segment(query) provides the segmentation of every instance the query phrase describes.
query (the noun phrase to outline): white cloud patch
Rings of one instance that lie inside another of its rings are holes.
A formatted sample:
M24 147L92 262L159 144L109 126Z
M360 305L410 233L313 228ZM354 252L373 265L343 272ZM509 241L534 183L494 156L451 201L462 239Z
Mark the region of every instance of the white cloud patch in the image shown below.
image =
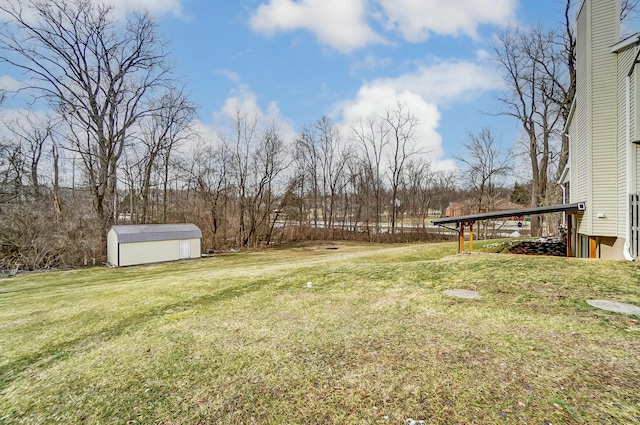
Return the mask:
M8 75L0 75L0 90L10 92L14 92L26 86L23 82L16 79Z
M470 100L474 97L486 91L500 88L501 81L491 69L475 63L454 61L438 63L429 67L425 66L419 67L415 72L394 78L377 79L363 85L353 99L337 104L335 114L342 117L342 126L348 127L374 115L382 114L385 108L393 109L397 102L403 102L409 112L421 121L417 134L418 148L428 153L434 169L455 169L455 161L442 159L445 152L442 146L443 142L438 130L440 119L440 106L456 101Z
M416 71L394 78L383 78L372 81L372 85L393 87L397 91L413 91L428 101L440 104L447 104L457 101L469 101L484 92L500 88L503 84L499 73L493 68L477 63L465 61L443 61L430 66L420 66Z
M354 99L338 104L338 112L342 118L341 126L346 129L353 125L357 127L359 122L368 120L371 116L383 115L386 109L394 110L398 102L405 104L407 112L418 118L419 124L416 134L416 147L421 151L426 153L433 161L445 154L442 148L442 139L437 130L440 118L440 113L437 105L426 101L419 95L407 90L399 91L390 86L376 85L366 85L361 88Z
M124 17L127 13L139 10L149 11L150 13L158 15L168 13L178 16L182 16L182 0L94 0L95 3L103 2L109 5L112 5L119 16Z
M238 73L227 69L219 69L214 71L216 74L222 76L235 83L241 83L242 79Z
M257 32L270 35L280 31L308 30L316 36L321 44L329 46L343 53L349 53L354 50L371 44L386 43L386 37L373 30L371 24L375 20L391 33L399 34L404 40L415 43L424 41L433 35L457 36L465 35L476 39L479 25L502 25L514 21L518 0L334 0L269 0L256 9L250 20L251 28Z
M240 111L250 117L256 117L261 124L268 125L275 123L278 127L280 134L284 141L289 142L293 140L295 136L294 126L290 120L283 116L276 102L270 102L264 110L258 103L257 95L246 85L241 85L236 89L232 90L221 109L213 113L213 127L224 130L231 130L231 121L236 117L236 113Z
M478 26L485 24L499 25L514 21L517 4L516 0L377 0L384 12L383 22L388 29L399 33L406 40L412 42L422 42L434 34L454 36L465 35L476 38Z
M290 0L272 0L268 3L260 5L251 18L250 24L252 29L257 32L271 35L278 31L292 31L302 29L308 30L315 34L321 44L329 46L344 53L348 53L360 47L374 43L380 43L384 41L382 37L374 32L367 23L366 14L367 0L302 0L298 1Z

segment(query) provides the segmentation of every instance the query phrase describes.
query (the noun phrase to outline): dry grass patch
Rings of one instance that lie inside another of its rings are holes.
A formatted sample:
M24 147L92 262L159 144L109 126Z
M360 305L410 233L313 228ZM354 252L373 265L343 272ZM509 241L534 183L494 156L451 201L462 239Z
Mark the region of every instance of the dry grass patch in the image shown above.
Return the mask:
M134 268L38 274L0 281L0 422L13 423L258 423L404 423L407 418L424 419L426 423L539 423L636 423L639 419L640 326L637 318L596 310L586 304L585 299L604 298L640 304L640 274L635 263L492 255L455 256L453 244L426 245L339 245L337 250L314 247L220 256L205 260ZM460 300L443 294L450 288L470 289L482 294L479 300Z

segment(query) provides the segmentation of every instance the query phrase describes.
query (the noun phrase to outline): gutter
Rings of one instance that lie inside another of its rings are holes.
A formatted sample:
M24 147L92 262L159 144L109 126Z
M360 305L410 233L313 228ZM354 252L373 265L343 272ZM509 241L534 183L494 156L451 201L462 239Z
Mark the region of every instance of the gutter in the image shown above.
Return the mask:
M626 171L625 175L626 179L627 204L629 201L632 188L631 175L633 166L631 156L633 152L631 144L630 126L631 122L630 100L631 94L631 76L634 70L636 62L634 62L631 69L626 78L626 110L625 123L626 127L625 132L626 154ZM635 261L635 259L631 253L631 217L629 204L627 206L625 216L625 241L623 249L623 255L626 260L631 261Z

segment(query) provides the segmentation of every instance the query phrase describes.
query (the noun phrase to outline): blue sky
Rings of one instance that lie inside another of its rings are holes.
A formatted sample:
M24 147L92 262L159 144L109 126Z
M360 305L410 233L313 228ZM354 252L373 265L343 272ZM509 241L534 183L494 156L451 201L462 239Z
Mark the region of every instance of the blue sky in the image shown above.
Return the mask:
M504 25L529 26L539 21L548 26L556 25L563 20L563 0L187 0L109 0L121 16L136 7L149 8L159 22L159 34L168 41L176 74L190 92L203 130L213 135L226 114L238 107L247 108L264 117L274 117L283 122L283 133L290 138L304 126L326 115L346 128L353 122L402 100L421 121L420 148L429 151L436 167L453 167L452 156L460 153L468 134L487 126L510 147L519 136L518 124L510 118L486 115L497 110L496 95L501 89L501 80L491 56L493 37ZM0 88L18 84L19 76L0 63Z

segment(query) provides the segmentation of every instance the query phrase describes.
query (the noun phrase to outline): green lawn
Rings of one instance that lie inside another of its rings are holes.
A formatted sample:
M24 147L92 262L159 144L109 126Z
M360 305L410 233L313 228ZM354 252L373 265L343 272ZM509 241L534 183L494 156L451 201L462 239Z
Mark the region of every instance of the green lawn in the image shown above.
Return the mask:
M587 299L608 299L640 305L640 265L626 262L483 254L455 256L455 244L423 245L338 245L338 250L319 246L222 255L202 260L122 269L94 269L33 274L0 280L0 423L299 424L404 424L408 418L425 420L425 424L623 424L640 422L640 318L599 311L586 304ZM482 295L479 300L455 299L443 293L452 288L476 290Z

